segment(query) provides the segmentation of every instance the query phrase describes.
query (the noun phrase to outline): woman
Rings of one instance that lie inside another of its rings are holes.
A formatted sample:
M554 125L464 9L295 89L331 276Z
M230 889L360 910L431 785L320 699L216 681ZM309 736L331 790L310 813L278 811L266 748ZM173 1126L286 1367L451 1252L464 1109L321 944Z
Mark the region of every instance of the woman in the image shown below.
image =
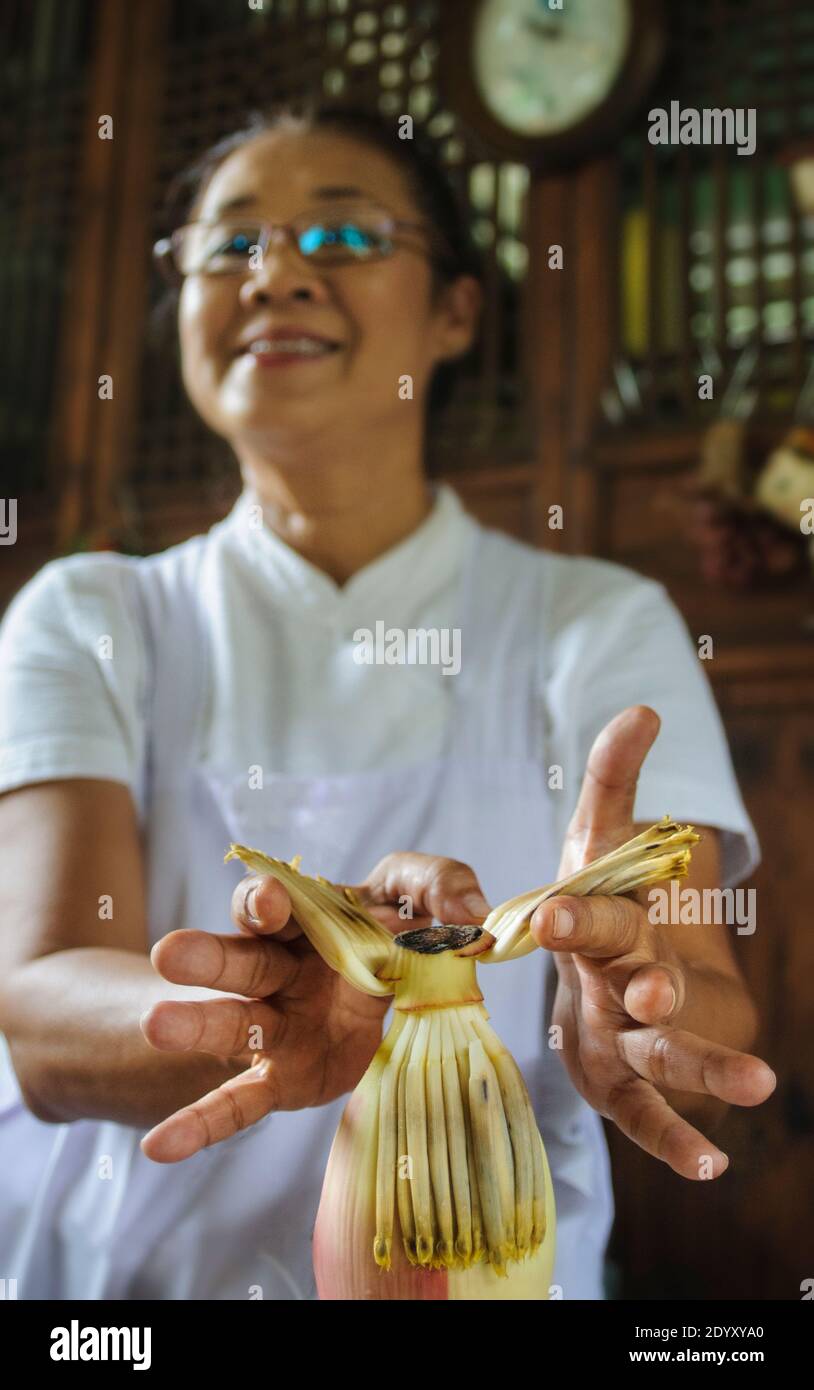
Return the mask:
M359 889L384 921L482 921L489 907L613 846L666 812L702 826L690 886L738 882L758 862L755 835L738 793L717 713L683 625L660 586L609 563L544 554L476 524L447 487L430 488L423 470L425 411L437 372L472 346L481 298L462 221L446 184L416 144L362 117L325 112L259 119L212 151L181 186L192 190L170 245L159 248L181 282L178 319L184 387L203 420L234 448L245 488L229 516L205 534L145 560L101 553L51 561L17 597L3 622L0 835L4 968L0 1019L9 1047L0 1119L3 1170L10 1178L0 1233L4 1270L23 1298L311 1298L310 1238L327 1154L342 1108L381 1039L384 1005L345 986L303 942L281 885L221 863L232 838ZM775 1085L769 1067L744 1053L757 1028L726 925L653 927L642 899L564 900L533 924L544 951L484 974L490 1018L525 1073L553 1171L558 1215L557 1285L564 1298L603 1298L602 1261L613 1209L600 1113L687 1179L720 1175L728 1160L692 1122L714 1119L725 1103L757 1105ZM457 632L461 667L361 661L364 632Z

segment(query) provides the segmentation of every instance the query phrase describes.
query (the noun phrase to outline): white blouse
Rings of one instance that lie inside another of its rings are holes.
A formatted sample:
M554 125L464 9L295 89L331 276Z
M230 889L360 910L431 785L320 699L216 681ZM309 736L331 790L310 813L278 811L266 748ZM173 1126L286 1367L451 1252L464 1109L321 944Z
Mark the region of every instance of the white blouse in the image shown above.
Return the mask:
M274 771L303 776L349 773L431 757L442 746L452 706L454 663L396 665L360 662L360 631L386 634L391 629L451 629L466 549L476 524L449 486L439 485L432 512L411 535L339 585L262 525L256 496L245 489L226 518L208 531L205 582L214 677L207 729L208 751L234 766L254 767L273 748ZM628 704L649 703L661 717L661 731L642 769L636 805L636 820L657 820L665 813L721 829L725 883L737 883L759 863L758 844L733 773L720 716L686 625L662 585L608 561L538 551L544 577L549 678L540 703L557 758L559 728L565 761L559 821L563 833L581 782L590 744L606 722ZM0 627L0 791L47 779L86 776L125 782L137 797L145 739L146 652L130 606L124 568L142 561L103 553L65 557L47 563L13 600Z

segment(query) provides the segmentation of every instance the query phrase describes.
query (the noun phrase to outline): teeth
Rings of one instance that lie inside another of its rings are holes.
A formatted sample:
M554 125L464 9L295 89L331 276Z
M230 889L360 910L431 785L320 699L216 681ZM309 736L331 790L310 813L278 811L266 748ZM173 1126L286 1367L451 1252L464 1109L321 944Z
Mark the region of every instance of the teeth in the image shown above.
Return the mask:
M275 353L287 353L303 355L319 355L333 350L332 345L306 338L272 340L262 339L253 341L249 346L248 351L255 355Z

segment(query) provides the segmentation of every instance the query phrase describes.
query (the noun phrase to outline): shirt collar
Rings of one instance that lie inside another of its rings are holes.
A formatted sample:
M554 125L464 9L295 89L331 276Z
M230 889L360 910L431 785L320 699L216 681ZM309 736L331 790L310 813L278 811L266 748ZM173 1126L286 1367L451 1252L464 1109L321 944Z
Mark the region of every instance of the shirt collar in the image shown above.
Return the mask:
M384 604L390 612L396 602L412 607L433 595L461 571L467 544L478 526L451 487L443 483L432 484L433 508L413 532L351 576L343 586L284 542L264 521L256 492L246 486L220 526L228 543L235 546L269 582L278 599L332 620L346 621L352 616L381 612Z

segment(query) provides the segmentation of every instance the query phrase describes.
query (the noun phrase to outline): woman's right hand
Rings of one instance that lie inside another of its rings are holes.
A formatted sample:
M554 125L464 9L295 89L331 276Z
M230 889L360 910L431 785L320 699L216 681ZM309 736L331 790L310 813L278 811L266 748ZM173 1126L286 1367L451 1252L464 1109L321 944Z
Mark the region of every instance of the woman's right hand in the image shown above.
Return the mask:
M231 916L242 935L218 935L190 928L171 932L155 945L150 958L159 975L176 984L204 986L232 997L202 1001L163 1001L149 1008L141 1018L142 1034L155 1049L171 1052L195 1051L215 1055L232 1065L233 1077L194 1103L169 1116L147 1133L140 1146L147 1157L158 1162L175 1162L240 1131L272 1112L322 1105L355 1088L381 1042L383 1018L391 1000L362 994L334 972L313 949L292 915L289 897L282 885L271 876L251 874L242 880L233 894ZM429 925L433 918L450 923L482 922L489 910L473 870L461 862L412 852L387 855L354 891L377 919L394 932ZM412 919L405 921L398 912L405 895L412 903Z

